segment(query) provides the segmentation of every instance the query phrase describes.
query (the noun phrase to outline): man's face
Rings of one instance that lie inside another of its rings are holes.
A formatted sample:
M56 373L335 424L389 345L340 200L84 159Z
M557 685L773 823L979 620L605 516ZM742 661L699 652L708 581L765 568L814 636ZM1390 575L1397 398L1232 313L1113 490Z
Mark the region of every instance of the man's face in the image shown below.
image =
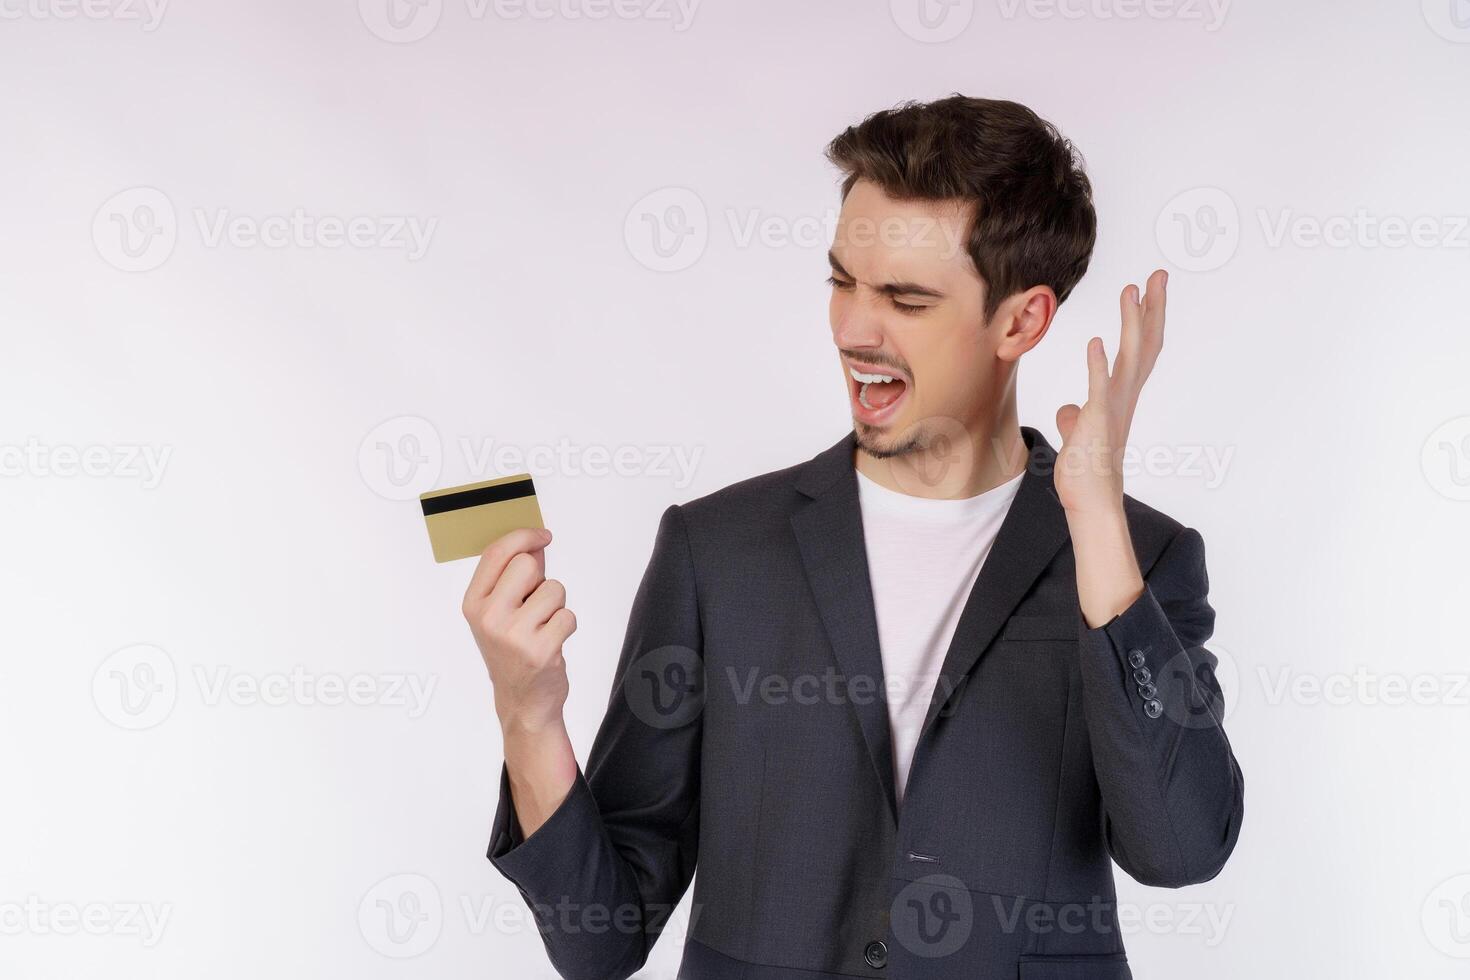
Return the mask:
M942 434L953 435L957 424L971 431L982 423L994 398L995 337L983 327L985 287L967 252L969 213L957 202L891 200L876 184L861 179L853 186L842 206L830 255L832 268L831 330L842 361L858 443L864 450L881 459L922 450Z

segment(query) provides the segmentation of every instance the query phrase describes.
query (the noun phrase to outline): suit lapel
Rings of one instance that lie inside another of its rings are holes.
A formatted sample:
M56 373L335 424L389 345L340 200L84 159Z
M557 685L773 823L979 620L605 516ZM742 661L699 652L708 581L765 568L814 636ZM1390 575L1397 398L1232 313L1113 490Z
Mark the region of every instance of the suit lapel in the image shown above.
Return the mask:
M873 682L867 689L871 696L847 698L857 716L877 776L888 800L890 815L896 817L896 799L884 679L852 455L856 441L850 432L842 441L807 463L796 487L811 498L791 519L806 574L840 671L848 684Z
M1027 465L1021 483L963 609L948 650L919 741L921 746L936 717L963 683L1010 614L1069 537L1068 526L1053 483L1056 453L1039 431L1025 426L1020 428L1028 453Z
M897 813L890 730L882 664L853 459L856 439L851 433L803 466L795 487L811 500L796 510L791 520L805 571L840 670L848 682L872 679L872 698L849 697L895 821ZM1008 616L1068 538L1068 527L1051 478L1056 453L1037 430L1024 426L1020 429L1029 456L1025 474L964 608L951 641L919 741L920 747L939 712L963 682Z

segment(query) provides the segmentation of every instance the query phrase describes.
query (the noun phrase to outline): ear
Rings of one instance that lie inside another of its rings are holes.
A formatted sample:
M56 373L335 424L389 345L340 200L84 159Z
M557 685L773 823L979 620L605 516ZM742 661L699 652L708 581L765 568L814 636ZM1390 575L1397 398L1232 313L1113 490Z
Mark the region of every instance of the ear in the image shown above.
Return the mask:
M993 316L987 329L1000 331L995 355L1001 360L1015 361L1038 344L1048 331L1057 310L1058 302L1054 293L1048 286L1036 286L1006 298Z

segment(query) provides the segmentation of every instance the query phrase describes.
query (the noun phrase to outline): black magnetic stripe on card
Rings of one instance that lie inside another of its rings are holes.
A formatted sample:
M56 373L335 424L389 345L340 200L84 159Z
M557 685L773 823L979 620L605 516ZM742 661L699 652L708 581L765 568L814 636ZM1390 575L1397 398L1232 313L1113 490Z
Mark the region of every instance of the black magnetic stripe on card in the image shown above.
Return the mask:
M421 499L424 517L487 504L502 502L535 495L532 479L517 481Z

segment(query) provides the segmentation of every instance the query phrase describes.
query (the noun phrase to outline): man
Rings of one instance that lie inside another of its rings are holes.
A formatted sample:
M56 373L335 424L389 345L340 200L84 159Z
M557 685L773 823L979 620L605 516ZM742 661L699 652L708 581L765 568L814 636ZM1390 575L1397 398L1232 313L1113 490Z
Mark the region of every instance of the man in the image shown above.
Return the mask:
M1100 337L1088 342L1086 402L1059 409L1060 451L1016 420L1016 371L1087 267L1096 233L1090 186L1070 145L1025 106L958 96L878 113L835 138L827 154L846 176L831 256L831 332L845 375L855 430L814 459L666 510L631 614L613 695L584 771L578 766L561 715L568 687L561 645L576 627L561 584L543 577L548 531L514 531L484 552L463 607L491 675L507 758L488 857L533 906L552 964L568 980L620 980L637 971L699 866L680 976L692 980L821 980L838 977L1095 980L1130 977L1118 926L1110 858L1141 883L1172 888L1213 878L1231 854L1243 820L1243 780L1223 731L1214 657L1201 646L1213 629L1201 535L1124 494L1120 460L1139 395L1163 344L1166 274L1123 290L1121 347L1110 370Z

